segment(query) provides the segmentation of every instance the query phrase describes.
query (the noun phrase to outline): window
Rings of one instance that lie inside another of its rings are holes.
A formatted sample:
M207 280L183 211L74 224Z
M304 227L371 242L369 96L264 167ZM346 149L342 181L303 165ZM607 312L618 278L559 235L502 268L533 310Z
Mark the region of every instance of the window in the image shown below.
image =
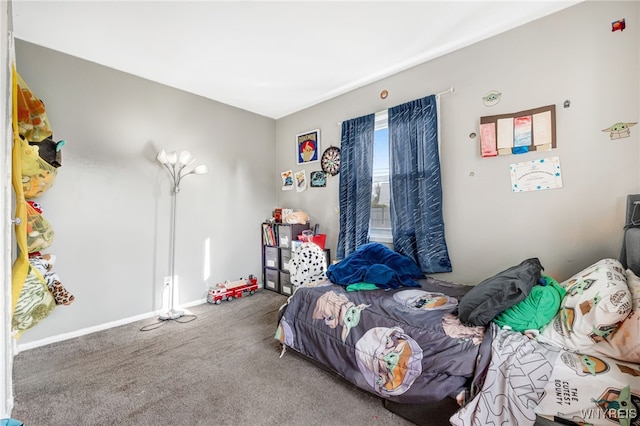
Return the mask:
M381 112L376 113L374 137L373 172L372 187L371 214L369 226L369 238L371 242L389 243L393 242L391 231L390 212L389 164L388 114L386 110Z

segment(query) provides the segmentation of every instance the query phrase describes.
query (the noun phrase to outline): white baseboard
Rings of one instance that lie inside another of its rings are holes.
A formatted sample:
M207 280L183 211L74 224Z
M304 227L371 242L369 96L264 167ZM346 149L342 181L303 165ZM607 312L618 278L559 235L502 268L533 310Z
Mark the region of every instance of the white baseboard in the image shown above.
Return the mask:
M18 344L14 354L15 355L22 351L39 347L85 335L123 325L160 315L161 310L151 312L130 317L82 329L67 333L64 333L39 340L22 344ZM206 298L204 299L193 301L180 306L184 308L187 308L207 303Z

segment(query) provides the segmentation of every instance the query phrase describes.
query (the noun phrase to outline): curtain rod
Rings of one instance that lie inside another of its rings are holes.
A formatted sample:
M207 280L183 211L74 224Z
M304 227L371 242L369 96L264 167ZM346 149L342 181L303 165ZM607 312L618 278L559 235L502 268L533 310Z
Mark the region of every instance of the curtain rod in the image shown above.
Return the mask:
M446 90L440 92L436 94L436 96L440 96L446 94L455 92L455 89L453 85Z
M447 89L442 91L435 94L436 97L441 97L439 96L443 95L455 92L455 88L452 86ZM375 114L385 113L389 110L383 110L378 112Z
M435 94L436 97L447 94L456 92L454 86L450 86L448 89L441 91ZM376 114L387 113L388 110L384 110L374 113ZM342 125L342 121L341 121L337 123L338 127Z

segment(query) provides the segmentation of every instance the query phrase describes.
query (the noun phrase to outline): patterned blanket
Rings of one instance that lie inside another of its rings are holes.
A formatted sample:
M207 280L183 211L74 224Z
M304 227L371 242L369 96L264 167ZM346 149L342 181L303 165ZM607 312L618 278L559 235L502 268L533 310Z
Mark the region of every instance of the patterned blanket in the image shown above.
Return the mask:
M283 308L275 337L285 346L319 362L360 388L392 401L407 403L423 403L439 401L447 397L455 398L466 391L475 371L477 360L480 353L483 340L490 339L483 327L467 327L454 315L458 302L456 298L437 291L438 287L431 285L438 280L422 279L420 287L348 292L344 286L330 283L299 287Z
M535 409L552 374L554 363L560 351L557 347L540 343L519 332L501 329L495 323L491 323L489 332L493 337L491 347L491 358L488 368L484 374L484 382L470 401L450 419L452 425L460 426L465 425L533 425L536 420Z

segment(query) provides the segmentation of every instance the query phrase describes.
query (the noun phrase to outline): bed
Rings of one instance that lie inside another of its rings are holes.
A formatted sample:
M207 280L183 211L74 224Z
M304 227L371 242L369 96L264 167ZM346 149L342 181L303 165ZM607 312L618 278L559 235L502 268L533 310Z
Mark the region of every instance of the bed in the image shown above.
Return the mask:
M639 320L640 280L615 259L603 259L560 284L544 275L538 259L528 259L473 286L457 284L420 275L406 259L379 246L351 254L336 266L329 267L325 276L307 277L308 281L300 284L281 310L275 335L285 351L290 349L310 359L358 387L381 397L387 408L417 424L485 425L490 424L546 425L561 424L620 424L624 426L640 424L640 326Z

